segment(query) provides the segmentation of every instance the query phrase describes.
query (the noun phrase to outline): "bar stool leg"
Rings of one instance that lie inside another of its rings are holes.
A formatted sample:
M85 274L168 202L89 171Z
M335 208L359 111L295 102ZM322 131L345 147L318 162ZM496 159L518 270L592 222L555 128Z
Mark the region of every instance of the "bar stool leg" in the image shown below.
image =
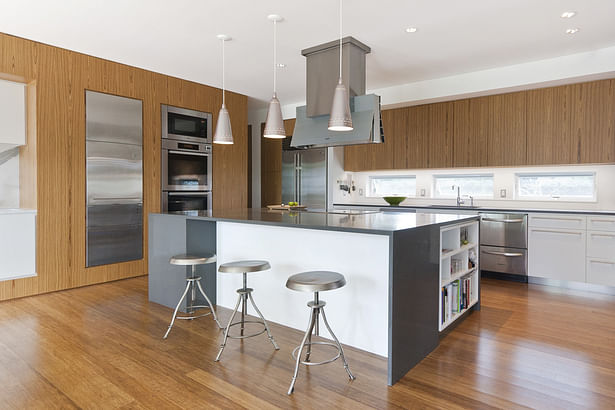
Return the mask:
M307 351L306 355L305 362L309 362L310 361L312 342L312 333L314 333L317 337L319 334L319 309L313 309L314 315L315 315L314 322L315 322L314 331L309 333L308 339L306 344L307 346ZM319 296L318 292L314 292L314 303L316 306L319 302Z
M321 308L321 312L323 319L323 321L327 329L337 345L340 351L340 353L344 366L344 367L347 372L349 376L350 380L355 380L356 378L351 372L348 365L347 361L346 361L342 346L330 327L325 315L324 308Z
M303 349L306 344L308 337L312 332L314 327L315 319L314 311L317 309L313 308L310 313L309 325L305 333L297 353L296 360L296 364L293 377L287 394L289 395L293 393L295 384L297 377Z
M204 291L200 282L201 281L196 281L198 287L201 293L204 297L209 305L214 319L220 329L222 329L222 327L219 322L215 311L214 306L211 301L208 297L206 293Z
M247 273L243 272L243 289L241 289L245 292L241 294L242 298L241 324L240 327L240 335L243 336L244 334L245 321L245 317L247 313Z
M215 360L216 362L220 360L221 355L225 347L228 338L228 334L233 320L235 315L238 311L239 305L242 299L242 295L240 294L231 316L225 330L222 345L221 343L220 349L217 356Z
M177 313L182 302L185 298L189 290L190 286L190 282L187 282L187 284L185 290L180 299L175 309L169 326L167 331L163 337L163 339L166 339L172 328L177 315Z
M253 307L263 322L264 325L269 339L270 341L273 345L275 350L279 350L280 349L273 337L268 325L268 324L264 317L256 305L252 296L251 292L247 294L247 298L249 298Z

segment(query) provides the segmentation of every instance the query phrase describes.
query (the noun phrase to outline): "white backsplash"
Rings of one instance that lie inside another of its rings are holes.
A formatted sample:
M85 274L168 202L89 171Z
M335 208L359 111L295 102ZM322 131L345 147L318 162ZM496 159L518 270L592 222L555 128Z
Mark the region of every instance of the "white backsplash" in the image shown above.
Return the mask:
M4 146L0 145L0 208L19 208L19 149L12 146Z
M475 205L485 207L521 209L563 209L586 210L615 210L615 165L570 165L568 166L534 167L500 168L468 168L446 169L376 171L364 172L343 172L331 173L329 183L333 188L332 202L338 204L361 204L389 206L382 198L365 196L368 191L369 175L416 175L417 196L424 188L425 196L406 199L401 205L409 206L442 205L455 205L455 199L437 199L432 197L433 187L433 175L444 174L452 175L457 174L490 173L494 174L494 191L499 194L502 189L506 190L506 198L488 199L475 199ZM524 201L514 199L516 179L515 174L521 172L564 172L566 171L583 172L587 171L596 173L597 201L591 202L541 201ZM348 181L356 187L351 193L340 190L337 181Z

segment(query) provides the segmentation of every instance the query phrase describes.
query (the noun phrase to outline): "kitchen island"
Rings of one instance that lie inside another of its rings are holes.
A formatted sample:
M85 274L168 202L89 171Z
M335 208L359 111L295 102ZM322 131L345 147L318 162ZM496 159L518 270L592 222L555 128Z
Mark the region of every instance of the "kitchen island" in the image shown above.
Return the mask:
M266 209L242 209L207 212L193 215L149 214L149 297L151 301L174 308L185 285L185 267L169 266L168 261L173 254L210 252L217 254L217 265L239 259L264 259L270 262L272 270L249 275L249 284L254 290L254 297L265 317L271 321L305 332L309 313L306 303L313 295L288 290L285 286L286 279L292 274L309 270L334 270L346 276L348 286L320 295L327 303L327 316L341 343L385 357L388 361L387 384L392 385L437 346L442 331L449 325L480 305L480 292L477 268L464 270L455 276L450 274L451 255L464 255L467 265L469 248L478 242L478 217L465 215L366 212L360 211L310 212L270 211ZM212 264L198 267L213 304L232 309L236 299L235 289L241 287L241 275L216 274L216 267ZM449 316L442 298L444 286L465 275L472 280L473 298L465 309ZM460 233L467 232L469 227L471 243L460 243Z

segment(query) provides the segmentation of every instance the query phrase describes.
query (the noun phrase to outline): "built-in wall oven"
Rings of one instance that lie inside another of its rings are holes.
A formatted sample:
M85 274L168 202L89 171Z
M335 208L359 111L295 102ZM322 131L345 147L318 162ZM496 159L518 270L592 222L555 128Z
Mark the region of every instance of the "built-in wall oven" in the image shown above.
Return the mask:
M211 114L162 105L162 112L162 204L162 212L194 212L211 210L212 202L212 155L211 134Z
M480 267L483 275L495 274L510 279L527 282L527 214L505 213L481 213L480 234Z

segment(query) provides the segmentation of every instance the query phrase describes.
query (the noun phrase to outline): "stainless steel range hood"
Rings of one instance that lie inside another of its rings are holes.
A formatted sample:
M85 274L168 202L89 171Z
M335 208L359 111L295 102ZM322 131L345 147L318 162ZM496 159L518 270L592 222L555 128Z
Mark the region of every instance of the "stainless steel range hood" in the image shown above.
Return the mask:
M307 76L306 81L306 106L297 107L295 127L290 146L298 148L311 148L384 142L384 138L381 125L380 104L380 97L373 94L365 95L365 55L371 51L369 47L352 37L347 37L342 40L343 80L349 91L354 131L338 132L328 130L328 122L335 86L339 77L339 41L334 41L303 50L301 54L306 57Z

